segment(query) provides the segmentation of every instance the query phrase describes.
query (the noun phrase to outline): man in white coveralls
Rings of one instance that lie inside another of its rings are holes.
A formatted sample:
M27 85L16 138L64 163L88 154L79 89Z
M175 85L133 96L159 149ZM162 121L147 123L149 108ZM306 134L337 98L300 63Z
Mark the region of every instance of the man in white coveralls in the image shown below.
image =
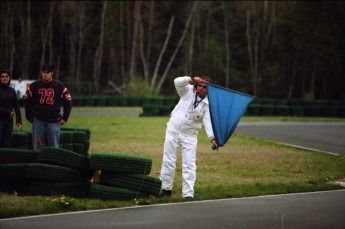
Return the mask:
M162 182L161 193L160 191L159 196L171 196L176 166L177 152L179 147L182 146L182 197L188 199L194 198L194 185L196 178L196 153L198 132L202 125L204 125L208 138L218 151L218 145L213 133L209 109L209 103L207 95L207 90L206 83L212 80L207 76L199 77L182 76L175 79L174 81L175 87L180 98L179 102L175 107L167 124L164 146L164 152L160 178Z

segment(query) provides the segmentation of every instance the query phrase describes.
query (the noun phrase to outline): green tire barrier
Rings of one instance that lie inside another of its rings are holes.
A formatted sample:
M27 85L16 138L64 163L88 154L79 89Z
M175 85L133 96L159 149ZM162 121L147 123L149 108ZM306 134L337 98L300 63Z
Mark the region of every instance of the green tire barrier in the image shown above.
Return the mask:
M68 150L73 151L74 147L74 144L72 143L67 143L60 145L60 148Z
M83 106L83 100L81 96L73 96L73 106Z
M75 169L83 173L83 174L88 173L89 169L89 162L87 157L79 154L75 152L69 150L58 148L48 147L43 147L38 155L38 162L42 163L46 163L56 165L58 165L70 168Z
M321 109L321 116L328 117L337 117L338 115L338 111L339 107L334 105L331 105L323 107Z
M71 132L82 131L86 133L86 139L89 140L90 140L90 137L91 133L89 128L83 128L67 127L61 127L61 131L69 131Z
M28 149L24 149L6 148L0 148L0 162L1 164L10 163L32 163L37 161L38 155L38 151L36 151Z
M102 172L100 178L101 185L102 184L117 187L124 188L140 192L149 195L158 195L160 191L161 185L161 181L160 179L145 175L137 174L121 174L113 172L103 171Z
M167 105L171 107L175 107L177 104L179 100L179 97L177 96L168 96L164 98L164 105Z
M118 106L117 99L109 96L107 97L106 98L106 106Z
M276 100L274 104L277 106L279 106L283 105L284 106L288 106L289 103L288 100Z
M163 105L165 106L160 106L159 109L159 116L169 116L171 113L173 109L173 107L168 105Z
M17 179L13 181L1 181L0 184L0 191L3 192L11 194L22 195L28 195L29 193L30 180L24 179Z
M73 146L73 151L79 154L86 156L87 154L86 155L87 151L85 149L85 144L83 143L74 143Z
M262 104L260 107L260 116L274 116L275 114L275 105L271 104Z
M90 186L91 183L89 181L81 182L51 182L45 181L39 180L41 181L32 181L29 187L29 193L32 195L62 195L74 197L78 197L82 198L84 197L88 197Z
M275 105L275 115L278 116L290 116L290 110L289 106L285 105Z
M118 106L127 106L127 97L125 96L114 96L115 100L116 99Z
M73 134L73 143L82 143L86 141L87 139L87 135L85 131L74 131Z
M73 143L73 137L74 133L73 131L69 131L64 130L60 131L60 143L63 144L69 144Z
M112 187L104 185L96 184L91 184L90 187L89 193L89 197L102 199L107 200L128 200L142 197L144 195L140 193L135 191L122 188Z
M170 105L164 105L150 104L146 104L142 106L143 110L143 113L140 114L140 116L169 116L174 107Z
M304 116L304 110L303 106L299 105L290 105L290 112L292 116Z
M104 107L106 104L106 98L103 96L94 96L95 106L100 107Z
M27 167L31 164L29 163L13 163L9 164L0 164L0 183L6 181L21 180L26 179L26 175Z
M249 104L249 105L246 112L248 114L246 115L255 116L259 116L260 114L260 105L258 104Z
M90 142L88 139L85 143L84 141L84 151L87 155L88 154L90 146Z
M127 99L127 105L130 106L142 106L142 97L138 96L128 96Z
M26 177L32 179L47 180L56 181L71 182L75 182L82 181L83 177L82 173L74 169L56 165L45 164L41 163L31 163L27 165L26 173Z
M28 132L22 131L13 131L12 136L12 141L11 146L14 148L20 147L23 148L28 148L28 147L30 144L30 134Z
M145 96L143 97L142 98L142 105L152 104L151 98L153 97L151 96Z
M98 152L96 153L92 153L90 157L90 168L94 170L110 171L123 173L148 175L151 171L152 161L150 158L134 155L124 154L111 153L103 152Z
M304 112L305 116L313 117L317 117L321 116L321 106L317 105L309 105L309 104L304 106Z
M160 105L164 105L165 103L165 98L160 96L155 96L151 98L151 103L153 104Z
M94 96L86 96L84 97L83 98L83 105L86 106L95 106L95 100Z
M276 101L275 99L268 99L260 98L256 100L259 102L261 103L259 104L266 105L275 105Z
M139 115L142 116L159 116L160 112L160 105L150 104L145 104L147 105L143 105L142 110L143 108L143 113Z

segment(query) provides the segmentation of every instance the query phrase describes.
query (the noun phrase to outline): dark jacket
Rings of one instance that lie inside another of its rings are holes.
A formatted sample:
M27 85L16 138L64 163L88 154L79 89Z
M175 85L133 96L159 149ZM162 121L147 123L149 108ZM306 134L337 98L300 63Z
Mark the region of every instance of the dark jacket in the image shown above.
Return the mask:
M30 85L29 88L24 96L25 112L26 117L29 122L32 122L34 117L40 120L45 122L52 123L59 122L61 118L67 122L72 108L72 103L71 96L64 84L56 80L46 83L41 80L37 80ZM64 106L63 114L61 117L60 110L61 106Z
M21 112L20 111L19 104L17 98L16 93L14 89L8 85L0 84L0 120L5 120L11 118L10 113L14 110L16 117L16 124L22 124Z

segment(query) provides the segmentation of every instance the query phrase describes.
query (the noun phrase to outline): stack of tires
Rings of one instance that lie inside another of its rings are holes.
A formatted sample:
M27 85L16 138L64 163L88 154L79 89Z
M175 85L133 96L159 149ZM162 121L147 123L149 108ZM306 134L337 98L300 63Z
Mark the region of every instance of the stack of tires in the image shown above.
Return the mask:
M87 155L90 147L90 135L91 137L90 129L86 128L62 127L61 126L60 137L60 148L71 150L83 155ZM12 134L12 139L11 148L22 149L33 149L32 144L32 130L14 130Z
M90 170L100 170L100 174L99 183L95 183L91 184L90 189L89 196L95 198L117 200L126 200L145 197L151 195L158 195L161 185L160 179L150 176L149 175L151 170L152 162L150 158L134 155L103 152L96 153L92 153L90 157Z
M12 138L11 145L12 148L21 149L32 149L32 134L31 130L14 130L12 134Z
M32 136L30 131L15 131L13 135L13 141L12 148L0 148L0 191L15 193L19 195L63 195L82 198L87 197L91 197L103 199L122 200L126 200L138 198L151 195L156 195L160 192L161 182L158 178L149 176L151 170L152 162L150 158L135 155L112 153L89 153L90 139L90 129L70 128L65 127L61 129L60 148L44 147L37 151L32 150ZM96 171L101 173L98 184L93 177Z
M0 191L15 193L22 195L28 194L29 190L30 183L30 179L27 178L26 174L26 170L29 164L37 162L38 154L39 152L28 149L16 148L0 148Z
M87 197L90 184L89 180L92 173L89 167L89 159L88 152L90 144L90 130L81 128L70 128L62 127L60 135L60 148L51 148L47 147L43 148L39 151L34 151L32 145L32 134L31 130L27 130L13 131L11 148L0 148L0 179L1 181L0 190L21 195L67 195L75 197Z
M73 151L79 153L79 154L87 156L89 151L90 145L90 130L86 128L61 127L60 138L60 148L61 148Z
M63 195L77 197L87 197L88 195L92 173L90 172L89 161L88 157L72 151L60 148L45 147L41 149L38 155L37 163L30 164L27 169L27 176L31 181L29 193L32 195Z
M75 197L87 197L90 185L90 178L89 159L85 156L79 154L65 149L45 147L38 151L20 149L0 148L0 158L1 190L3 191L16 193L20 195L65 195Z

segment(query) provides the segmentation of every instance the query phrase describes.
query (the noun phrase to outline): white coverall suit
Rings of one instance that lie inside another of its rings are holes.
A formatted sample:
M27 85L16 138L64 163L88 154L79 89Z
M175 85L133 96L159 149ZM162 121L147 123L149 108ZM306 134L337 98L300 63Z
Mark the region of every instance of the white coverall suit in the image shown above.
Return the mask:
M180 98L178 103L172 112L167 125L164 147L164 152L160 178L162 182L162 189L167 190L172 190L174 177L176 166L177 151L180 146L182 147L182 177L183 181L182 186L182 197L194 197L194 185L196 178L196 153L198 132L203 123L210 142L214 137L210 116L208 100L207 95L204 99L198 98L196 100L201 101L195 109L193 105L195 103L196 93L193 89L193 85L188 84L192 77L186 76L182 77L179 77L174 80L175 87Z

